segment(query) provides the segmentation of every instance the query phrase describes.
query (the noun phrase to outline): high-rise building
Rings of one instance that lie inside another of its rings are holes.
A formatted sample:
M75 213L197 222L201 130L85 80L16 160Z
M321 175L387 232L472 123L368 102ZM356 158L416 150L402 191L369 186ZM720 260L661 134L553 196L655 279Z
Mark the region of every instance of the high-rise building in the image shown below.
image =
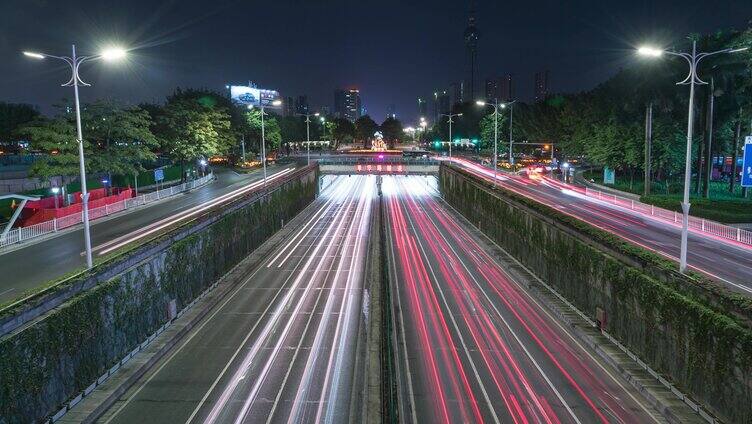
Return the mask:
M477 48L479 33L475 23L475 10L474 1L471 0L470 5L468 24L464 33L464 38L469 64L469 82L468 99L472 100L475 96L475 76L477 64Z
M447 114L451 111L451 106L449 93L445 90L441 91L434 92L434 121L438 121L441 114Z
M418 98L418 115L419 119L421 117L428 118L428 105L426 100L422 98Z
M499 91L499 95L498 99L501 101L508 102L513 100L512 77L511 73L506 75L500 78L498 84Z
M294 101L292 96L285 97L283 108L285 117L286 116L294 116L295 114L295 106Z
M301 95L297 97L296 103L295 105L296 113L301 114L308 114L309 112L308 100L306 95Z
M498 95L499 93L499 81L495 78L488 78L485 82L485 100L488 102L492 102L500 97Z
M346 119L353 122L358 119L361 115L362 108L360 95L358 89L339 89L334 91L334 113L336 117Z
M485 90L485 99L490 102L497 100L500 102L508 102L513 99L512 88L512 77L510 73L506 75L498 78L495 77L486 79Z
M545 100L549 94L549 70L538 72L535 75L534 99L536 103L537 102Z
M450 97L449 102L452 107L457 104L462 103L466 100L465 97L465 85L464 81L460 81L462 82L450 84L450 88L449 93Z

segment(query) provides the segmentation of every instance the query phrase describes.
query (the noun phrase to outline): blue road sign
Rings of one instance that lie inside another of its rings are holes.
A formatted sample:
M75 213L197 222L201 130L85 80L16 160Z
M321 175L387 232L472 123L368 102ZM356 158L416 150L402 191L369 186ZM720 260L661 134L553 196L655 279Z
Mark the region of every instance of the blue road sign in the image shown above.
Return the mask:
M159 168L161 169L155 169L154 172L154 177L155 181L159 182L163 180L164 178L164 173L163 169Z
M743 164L742 171L742 178L741 182L742 186L747 187L752 187L752 136L746 138L746 142L744 146Z

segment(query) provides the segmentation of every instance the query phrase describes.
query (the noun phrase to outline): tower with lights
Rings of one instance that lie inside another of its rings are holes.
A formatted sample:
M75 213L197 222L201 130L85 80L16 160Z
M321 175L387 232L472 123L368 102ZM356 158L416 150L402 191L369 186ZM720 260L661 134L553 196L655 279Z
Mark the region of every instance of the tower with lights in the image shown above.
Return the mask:
M479 36L479 32L476 26L475 17L475 2L471 0L469 13L468 24L464 32L464 39L469 62L469 69L470 73L469 78L469 94L468 98L471 100L475 98L475 77L477 62L477 45Z

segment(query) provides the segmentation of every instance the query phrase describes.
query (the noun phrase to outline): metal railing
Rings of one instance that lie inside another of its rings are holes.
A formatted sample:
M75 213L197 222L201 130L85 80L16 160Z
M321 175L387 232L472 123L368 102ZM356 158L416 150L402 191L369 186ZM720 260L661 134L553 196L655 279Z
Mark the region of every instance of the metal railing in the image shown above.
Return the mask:
M648 204L596 190L585 188L585 195L603 201L628 209L639 212L664 221L681 225L682 221L682 213L665 209ZM707 219L690 216L688 224L690 229L699 232L712 235L721 238L752 246L752 231L742 230L744 229L729 226Z
M145 205L195 188L204 184L213 178L213 174L212 173L195 180L153 192L144 194L100 207L89 209L89 219L93 220L132 208ZM0 238L0 249L12 245L20 243L82 223L82 212L73 214L25 227L16 228L9 231L4 238Z

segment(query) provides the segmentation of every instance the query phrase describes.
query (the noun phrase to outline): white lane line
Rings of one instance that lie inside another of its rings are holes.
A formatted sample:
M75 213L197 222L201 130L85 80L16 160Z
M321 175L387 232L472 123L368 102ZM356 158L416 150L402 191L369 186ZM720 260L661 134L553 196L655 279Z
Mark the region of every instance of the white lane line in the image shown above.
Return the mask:
M294 320L290 319L279 334L275 335L277 340L260 373L245 400L240 411L235 418L235 424L241 424L245 419L257 395L265 381L280 351L285 340L289 336ZM318 261L314 273L308 280L303 293L291 314L291 318L299 315L305 300L312 289L312 284L322 272L325 263L336 244L328 243L322 256L316 257L317 250L315 250L305 269L308 269L308 265L313 262L314 256ZM232 387L236 379L232 379L231 388L227 387L205 422L209 423L215 421L221 411L229 400L229 396L235 391L236 387ZM336 224L335 235L341 234L353 202L350 196L345 204L338 212L339 222L333 222L331 228ZM251 359L242 365L236 374L242 372L245 377L246 370L250 370L254 358L249 355L245 359ZM267 335L263 335L256 343L260 348L266 343ZM301 273L293 284L294 286L302 280L305 274ZM334 296L329 296L327 301L328 305ZM312 346L311 353L316 352L316 348ZM317 247L323 245L324 241L322 239ZM225 393L229 394L225 399ZM351 197L354 193L349 193Z
M479 385L488 409L491 413L495 423L499 424L500 422L484 384L479 374L478 370L460 330L453 312L450 309L444 293L440 286L439 280L432 265L429 260L426 260L426 264L433 278L434 285L438 290L451 321L453 326L462 346L464 352L469 362L476 380ZM409 213L405 213L408 220L416 241L421 251L423 257L427 259L431 257L427 253L421 240L420 234L416 229L413 219ZM401 190L403 194L410 193L406 190ZM407 208L402 208L407 212Z
M575 422L582 423L579 419L545 372L543 370L512 327L496 306L475 276L468 268L464 261L459 260L462 266L484 296L498 316L507 328L531 362L541 375ZM436 227L438 235L440 235L454 255L458 258L460 257L452 245L448 241L442 232L436 226L433 220L429 220ZM542 413L546 413L545 409L538 403L538 399L531 393L531 396L538 406Z
M229 383L215 403L209 415L204 422L209 423L215 422L241 380L273 330L281 318L283 311L288 308L293 294L297 292L306 272L317 257L319 251L324 244L325 238L323 238L316 245L299 273L288 290L285 296L276 307L272 315L272 319L267 322L261 333L256 339L250 350L234 374ZM189 421L193 418L204 403L219 380L223 376L220 375L196 408ZM329 235L337 222L333 221L324 233L325 236ZM306 285L300 298L306 297L311 287ZM302 302L298 302L292 315L299 312ZM256 388L248 397L255 397ZM290 320L284 330L289 332ZM268 372L269 366L264 366L264 373ZM341 218L338 229L345 220ZM238 354L243 345L240 346L234 356ZM223 375L232 360L223 371ZM257 380L257 386L263 379Z
M0 292L0 296L4 295L16 289L14 288L10 288L2 292Z
M557 318L545 307L527 291L523 284L517 280L501 266L499 268L504 275L511 281L520 288L521 292L525 294L527 298L537 306L539 311L543 312L570 340L576 346L596 364L604 372L632 399L657 423L661 422L654 415L654 413L645 406L642 401L638 400L621 382L576 339L564 326L559 323ZM497 247L509 258L545 287L550 289L548 285L543 281L527 267L509 253L490 238L485 233L481 232L482 236L492 245ZM456 212L465 226L472 226L455 208L441 198L441 203ZM500 265L496 259L492 259L496 264ZM445 216L450 217L447 213Z
M335 410L338 403L338 395L340 387L340 381L345 360L344 355L344 350L352 323L358 318L358 311L353 308L356 300L353 296L353 290L352 285L356 284L356 277L360 283L362 289L362 274L365 258L362 254L366 243L364 234L368 235L368 227L372 205L374 178L365 176L366 191L361 196L361 200L357 233L349 237L355 238L356 245L347 270L338 270L338 272L347 272L347 281L343 300L347 305L343 315L342 306L340 310L340 315L333 341L338 339L336 361L334 357L334 350L331 351L329 361L326 369L329 370L323 386L315 422L321 422L321 411L325 401L324 397L329 381L329 375L332 375L330 390L326 404L326 410L325 423L333 423ZM340 323L344 319L344 329L340 332ZM331 365L334 359L334 366Z
M399 315L401 339L404 355L405 369L407 377L407 385L409 401L410 414L413 424L418 424L417 413L416 414L414 391L412 383L413 378L410 367L407 349L407 344L405 334L405 328L402 305L399 287L397 285L398 277L396 263L396 258L394 250L394 241L391 232L387 230L387 237L389 245L390 267L393 275L392 282L396 283L392 285L396 294L398 315ZM389 224L386 228L392 228L393 224L390 215L387 210L386 218Z

